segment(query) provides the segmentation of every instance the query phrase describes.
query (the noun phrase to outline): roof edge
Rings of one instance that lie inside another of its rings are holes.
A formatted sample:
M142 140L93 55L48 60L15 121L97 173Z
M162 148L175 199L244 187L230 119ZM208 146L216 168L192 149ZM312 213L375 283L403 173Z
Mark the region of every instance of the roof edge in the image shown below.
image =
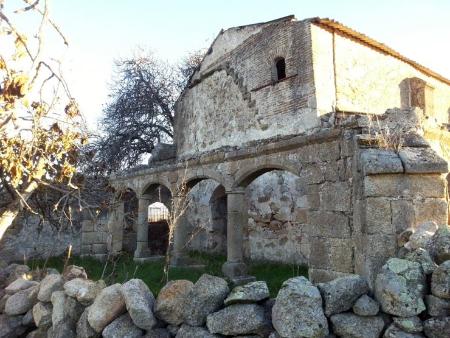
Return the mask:
M326 18L315 17L306 20L325 29L340 33L345 36L351 37L351 38L376 50L396 58L408 64L417 70L450 86L450 80L434 71L402 55L390 47L371 38L359 32L332 19Z
M244 25L230 27L225 30L221 30L224 32L230 29L242 29L242 28L254 26L271 24L281 22L289 21L293 21L297 20L294 14L293 14L286 16L275 19L268 21L261 22Z

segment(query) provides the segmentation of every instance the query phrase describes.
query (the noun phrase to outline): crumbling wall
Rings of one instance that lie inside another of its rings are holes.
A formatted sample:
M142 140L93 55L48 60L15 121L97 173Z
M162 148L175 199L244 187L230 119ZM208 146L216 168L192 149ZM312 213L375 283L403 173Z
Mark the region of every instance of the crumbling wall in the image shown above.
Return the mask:
M0 259L10 262L20 262L32 259L41 259L53 256L58 256L64 254L70 245L72 246L72 253L76 255L80 253L81 229L78 221L74 220L72 224L65 220L61 226L56 226L36 215L25 212L15 220L13 224L6 232L0 243Z
M307 224L307 209L309 208L307 200L307 185L297 176L289 172L280 170L267 173L260 176L251 183L246 190L246 200L248 204L248 225L245 230L244 253L247 258L253 260L263 260L297 264L307 264L309 256L309 228ZM226 219L219 221L213 219L214 207L211 200L212 195L219 184L212 180L204 180L196 185L190 192L190 202L186 213L191 229L191 237L188 249L226 254Z
M253 181L247 188L246 195L249 206L249 215L244 244L245 256L252 260L275 261L296 264L307 264L309 257L309 227L307 223L307 214L308 204L306 191L307 187L299 177L286 171L275 171L264 174Z

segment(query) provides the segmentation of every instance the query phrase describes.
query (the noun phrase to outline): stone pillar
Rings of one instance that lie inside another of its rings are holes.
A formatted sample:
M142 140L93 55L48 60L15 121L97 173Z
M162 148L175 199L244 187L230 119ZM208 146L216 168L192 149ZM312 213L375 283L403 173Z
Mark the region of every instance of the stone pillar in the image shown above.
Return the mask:
M148 241L148 208L150 203L150 199L145 195L144 195L139 198L138 205L138 212L137 235L137 242L136 249L134 255L135 258L143 258L149 256Z
M223 274L231 279L236 279L236 277L242 277L247 275L247 269L245 264L243 261L243 229L248 221L247 208L247 204L245 200L245 189L237 189L235 190L226 192L227 196L227 262L225 262L222 268Z
M186 245L189 239L189 225L186 214L185 210L184 199L187 197L181 196L174 196L173 210L170 211L175 214L175 224L168 226L173 226L173 247L171 261L171 266L182 266L190 264L187 254Z
M124 205L122 201L111 211L108 217L108 224L107 226L109 234L107 244L109 253L113 255L119 253L122 249L123 234L124 220Z
M448 164L431 149L423 146L419 147L409 147L405 144L397 153L390 149L368 148L360 148L355 168L359 168L359 173L354 173L355 180L359 181L359 186L355 194L355 203L353 220L355 241L355 272L365 277L373 289L376 274L390 257L395 257L399 249L398 236L405 230L409 228L415 229L423 223L430 221L434 221L439 225L446 223L448 206L446 197L447 183L444 176L448 171Z

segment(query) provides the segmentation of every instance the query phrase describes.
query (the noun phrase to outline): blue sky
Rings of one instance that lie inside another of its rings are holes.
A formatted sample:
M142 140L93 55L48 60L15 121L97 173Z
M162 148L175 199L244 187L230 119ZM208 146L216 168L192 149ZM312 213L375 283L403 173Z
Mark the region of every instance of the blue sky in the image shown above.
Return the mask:
M66 57L67 66L65 71L74 95L78 99L91 127L94 128L108 93L108 83L111 79L114 58L129 56L137 45L152 50L161 58L173 62L183 57L187 52L208 46L222 28L270 20L287 15L293 14L299 19L317 16L333 18L388 45L408 57L450 78L450 0L378 0L374 1L354 0L328 1L278 0L274 1L264 0L191 0L187 1L175 0L52 0L51 5L51 15L59 24L69 39L70 47Z

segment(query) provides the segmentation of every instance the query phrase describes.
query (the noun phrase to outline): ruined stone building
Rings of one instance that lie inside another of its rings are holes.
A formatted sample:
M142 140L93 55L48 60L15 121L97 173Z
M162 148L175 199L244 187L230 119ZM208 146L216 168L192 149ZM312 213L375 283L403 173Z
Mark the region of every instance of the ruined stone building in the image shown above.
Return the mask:
M398 233L431 219L441 226L448 224L448 191L447 184L449 149L450 80L403 56L386 46L333 20L316 18L299 21L291 16L272 21L231 28L219 33L177 103L174 146L160 145L148 166L114 175L111 179L114 186L136 193L138 207L138 221L129 225L124 219L131 202L127 199L109 216L107 233L96 236L94 226L87 224L82 242L82 251L86 254L101 254L107 237L110 251L130 250L138 261L161 255L161 248L154 248L151 242L166 235L163 224L149 223L147 207L158 200L171 209L183 200L182 187L187 187L189 204L186 212L177 218L172 261L174 265L190 264L186 254L190 249L223 253L228 257L222 271L228 276L234 278L246 275L245 260L266 260L308 265L311 281L325 281L346 273L359 273L370 279L386 258L396 254Z

